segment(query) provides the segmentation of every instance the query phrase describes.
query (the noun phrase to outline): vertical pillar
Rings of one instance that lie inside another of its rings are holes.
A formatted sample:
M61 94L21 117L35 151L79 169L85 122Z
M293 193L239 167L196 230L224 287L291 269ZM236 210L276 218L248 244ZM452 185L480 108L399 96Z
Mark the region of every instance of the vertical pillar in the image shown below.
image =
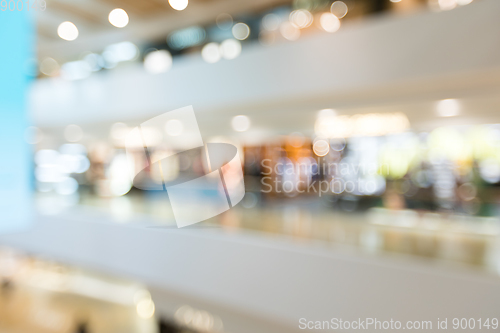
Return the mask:
M0 10L0 233L18 231L30 225L32 212L31 203L31 192L30 149L24 137L25 130L28 125L27 114L27 91L30 80L29 71L30 60L33 58L34 38L33 18L30 12L24 10L20 11Z

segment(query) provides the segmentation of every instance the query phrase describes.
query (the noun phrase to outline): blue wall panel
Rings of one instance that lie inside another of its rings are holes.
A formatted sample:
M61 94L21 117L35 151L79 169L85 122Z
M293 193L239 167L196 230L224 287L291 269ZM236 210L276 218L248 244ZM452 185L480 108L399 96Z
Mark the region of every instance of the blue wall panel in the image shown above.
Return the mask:
M34 55L34 29L32 14L26 11L7 11L0 11L0 232L10 232L24 229L30 225L32 216L30 171L31 165L30 158L31 154L30 149L24 138L24 132L28 125L27 112L27 92L31 78L29 71L29 67Z

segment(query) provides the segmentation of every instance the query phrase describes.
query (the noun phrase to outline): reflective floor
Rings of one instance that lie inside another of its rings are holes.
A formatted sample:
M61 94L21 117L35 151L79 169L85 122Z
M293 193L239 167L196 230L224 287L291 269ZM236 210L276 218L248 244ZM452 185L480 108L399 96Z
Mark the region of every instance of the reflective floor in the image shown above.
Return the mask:
M272 199L263 200L250 194L238 206L204 223L210 224L237 231L245 231L265 237L276 237L289 239L297 243L318 246L336 251L350 251L376 256L409 256L440 265L459 265L500 275L500 222L495 218L487 218L447 215L424 211L373 208L361 213L349 212L336 206L328 198L309 200L295 198L286 200ZM161 332L155 316L155 305L148 291L140 284L84 271L80 269L21 255L8 249L0 249L0 333L59 333L85 332L108 333L154 333ZM175 226L170 206L163 195L142 196L131 193L126 196L105 199L88 196L77 198L67 197L41 196L37 198L38 211L42 214L49 215L64 211L79 210L108 216L117 223L139 223L146 217L153 220L160 226Z
M137 284L90 273L49 262L25 257L10 250L2 249L0 253L0 276L2 283L0 293L0 333L70 333L74 332L115 333L157 333L157 325L154 318L154 306L146 290Z
M128 280L62 264L21 253L9 248L0 247L0 333L187 333L203 332L208 333L224 332L224 326L221 318L206 311L194 308L164 294L153 296L144 285ZM168 307L172 302L177 305L172 309L165 311L165 303Z

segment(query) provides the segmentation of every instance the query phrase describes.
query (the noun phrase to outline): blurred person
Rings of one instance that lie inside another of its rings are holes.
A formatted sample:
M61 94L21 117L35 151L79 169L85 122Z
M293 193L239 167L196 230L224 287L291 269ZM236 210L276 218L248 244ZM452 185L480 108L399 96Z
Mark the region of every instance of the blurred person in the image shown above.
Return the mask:
M79 323L78 323L76 328L75 333L89 333L90 331L88 329L88 323L86 322L81 322Z

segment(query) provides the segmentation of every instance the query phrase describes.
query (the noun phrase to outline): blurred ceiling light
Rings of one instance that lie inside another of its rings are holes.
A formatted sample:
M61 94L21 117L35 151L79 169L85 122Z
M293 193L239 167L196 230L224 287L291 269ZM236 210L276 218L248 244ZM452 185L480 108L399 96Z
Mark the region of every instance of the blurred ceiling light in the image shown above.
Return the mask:
M216 43L207 43L202 49L201 54L203 59L208 63L214 63L218 62L221 58L221 53L220 46Z
M71 41L75 40L78 36L79 33L77 27L72 22L66 21L65 21L58 26L57 32L60 38L65 39L63 40Z
M244 23L236 23L232 28L232 33L235 38L239 40L244 40L249 37L250 33L250 29L248 25Z
M58 166L60 171L67 174L74 173L83 173L88 170L90 166L90 162L86 156L70 154L61 154L58 159Z
M144 299L146 300L139 301L136 307L137 312L140 317L146 319L150 318L154 315L155 311L155 306L152 300L150 300Z
M241 43L238 41L234 39L228 39L224 41L223 41L220 46L220 52L222 57L229 60L234 59L240 55L241 51Z
M345 138L353 136L378 136L403 132L409 128L409 121L405 114L399 112L395 113L381 113L359 114L349 116L345 115L329 117L330 116L318 117L315 124L315 130L316 134L322 137L333 138Z
M111 24L116 27L121 28L122 28L128 25L129 21L129 17L126 11L120 8L117 8L112 10L109 14L108 19Z
M294 25L287 21L283 22L280 26L280 31L283 37L288 40L293 41L297 40L300 36L300 30L294 26Z
M468 149L465 143L464 138L461 132L455 128L441 127L433 130L428 137L428 160L432 163L441 163L444 159L448 159L452 161L468 160Z
M61 154L74 155L80 155L84 156L87 154L87 150L84 145L80 144L73 143L69 144L68 143L64 144L59 147L59 151Z
M321 157L327 155L330 149L330 145L329 144L326 140L320 139L315 142L313 146L313 150L316 155Z
M480 162L479 165L479 170L481 178L483 178L486 182L494 184L500 181L500 165L497 159L489 158L491 159L486 159Z
M297 28L302 29L310 26L313 22L313 18L312 14L308 11L304 9L297 9L299 10L295 10L290 13L289 18L290 22Z
M280 17L278 15L271 13L269 13L264 16L262 20L262 25L264 29L270 31L274 31L278 29L280 25L281 21Z
M25 141L29 144L35 144L40 143L43 137L43 133L42 132L39 128L33 126L29 126L31 127L26 128L24 135Z
M67 80L78 80L86 78L90 76L91 72L91 68L86 61L75 61L66 63L61 66L61 77Z
M166 123L165 128L166 133L170 136L177 136L181 134L182 134L184 127L181 121L180 121L176 119L171 119L173 120L170 120Z
M320 118L324 118L333 117L337 115L337 112L333 109L323 109L319 111L317 117Z
M75 142L80 141L83 137L83 130L77 125L72 124L65 127L64 132L64 136L67 141L71 142Z
M45 58L41 63L39 67L40 72L45 75L50 76L52 76L57 75L58 71L59 71L60 67L58 63L55 59L48 57L50 58Z
M321 14L320 19L320 24L322 28L326 31L330 33L333 33L339 30L340 26L340 21L336 16L329 12Z
M44 149L37 151L35 154L35 159L34 157L35 163L39 166L48 166L55 165L57 161L59 154L56 150L48 149Z
M334 1L330 8L331 13L340 19L346 16L348 12L348 6L342 1ZM398 2L402 0L400 0L390 0L393 2Z
M231 15L226 13L222 13L217 16L216 21L217 26L222 30L230 30L233 24L233 19Z
M94 71L98 71L101 69L105 66L105 62L102 56L94 53L90 53L84 57L84 61L86 61L89 66L91 71L96 72Z
M217 316L215 316L210 313L206 311L196 309L191 307L187 305L183 305L176 310L174 314L174 320L182 326L186 326L191 329L202 332L223 332L223 324L221 319ZM252 193L247 193L247 196L252 195Z
M105 57L106 62L117 63L125 61L130 61L136 59L139 54L139 51L136 45L128 41L112 44L106 47L103 53L104 59Z
M457 0L438 0L438 4L440 9L443 10L449 10L454 9L457 5Z
M239 132L243 132L248 130L250 126L251 123L249 118L247 116L243 115L239 115L232 118L231 124L234 130Z
M451 117L456 116L460 114L460 103L455 99L444 99L446 100L442 100L437 103L437 112L440 117Z
M52 164L54 165L47 165L37 166L35 169L35 177L37 181L47 183L55 183L60 182L66 178L67 176L68 175L63 172L61 172L57 164Z
M188 5L188 0L170 0L168 1L171 7L176 10L181 11L185 9Z
M158 51L154 51L147 54L144 60L144 68L150 73L155 74L167 72L171 68L172 64L172 56L168 51L164 50L160 50Z
M401 2L401 0L390 0L391 2L396 3ZM335 15L335 14L334 13L334 15Z
M129 160L125 154L119 154L114 157L109 166L108 173L110 176L109 183L109 193L113 196L122 196L129 192L132 187L132 183L129 176L127 169L129 165ZM153 310L154 313L154 307Z

